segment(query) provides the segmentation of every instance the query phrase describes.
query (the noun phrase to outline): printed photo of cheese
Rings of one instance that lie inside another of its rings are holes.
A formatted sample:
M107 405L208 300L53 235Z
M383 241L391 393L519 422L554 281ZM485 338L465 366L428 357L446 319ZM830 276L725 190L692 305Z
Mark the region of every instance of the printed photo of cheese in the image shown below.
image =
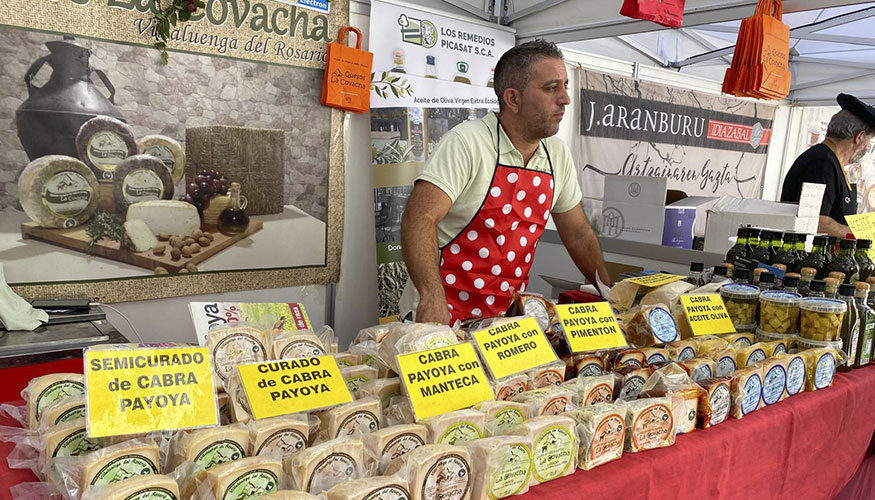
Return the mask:
M30 162L21 173L18 182L19 200L24 211L33 222L42 227L55 228L71 228L85 223L98 208L99 190L98 180L89 167L75 158L59 155L48 155L36 159Z
M170 174L174 185L181 182L185 173L185 153L183 147L175 140L169 137L161 135L148 135L138 139L137 144L139 153L149 155L158 159L166 168Z

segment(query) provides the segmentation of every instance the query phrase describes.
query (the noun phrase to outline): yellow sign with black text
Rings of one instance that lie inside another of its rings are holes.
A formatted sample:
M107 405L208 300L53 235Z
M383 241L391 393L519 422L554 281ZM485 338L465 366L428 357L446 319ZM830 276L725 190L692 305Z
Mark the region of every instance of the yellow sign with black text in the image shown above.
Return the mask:
M656 287L660 286L684 279L684 276L662 273L654 274L632 278L628 278L627 281L648 287Z
M570 349L574 353L613 348L624 347L628 345L608 302L591 302L593 303L570 304L560 304L555 306Z
M862 239L875 240L875 211L862 214L845 216L848 225L856 239ZM875 247L868 249L868 254L871 259L875 259Z
M327 355L317 357L271 361L241 365L237 367L254 419L260 419L300 412L315 410L349 402L354 400L333 356Z
M558 360L549 342L534 318L530 317L521 317L489 328L473 332L472 335L487 367L494 378L501 378L525 371Z
M474 348L469 342L396 356L402 379L417 421L429 417L472 406L480 402L493 399L494 395Z
M85 351L86 405L88 437L103 437L218 425L218 413L209 350L204 347L173 348L89 349Z
M687 295L681 295L681 301L685 311L687 319L694 336L731 333L736 332L732 321L726 310L720 294Z

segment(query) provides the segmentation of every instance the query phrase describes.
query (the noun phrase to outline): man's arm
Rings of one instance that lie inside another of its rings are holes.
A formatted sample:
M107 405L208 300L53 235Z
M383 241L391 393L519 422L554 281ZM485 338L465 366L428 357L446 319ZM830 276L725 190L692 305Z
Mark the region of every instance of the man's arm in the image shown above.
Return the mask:
M839 238L845 238L848 233L852 233L849 227L840 223L828 216L820 214L818 224L818 232L822 233L826 233L832 236L835 236Z
M581 205L579 204L565 212L552 214L560 238L577 267L592 284L596 285L596 270L600 279L606 285L611 286L611 279L605 266L601 249L595 233L585 216Z
M441 278L439 264L440 260L437 237L436 226L446 215L452 205L450 198L438 187L426 181L417 181L408 201L402 219L402 252L409 276L420 296L415 318L417 322L433 322L448 324L451 319Z

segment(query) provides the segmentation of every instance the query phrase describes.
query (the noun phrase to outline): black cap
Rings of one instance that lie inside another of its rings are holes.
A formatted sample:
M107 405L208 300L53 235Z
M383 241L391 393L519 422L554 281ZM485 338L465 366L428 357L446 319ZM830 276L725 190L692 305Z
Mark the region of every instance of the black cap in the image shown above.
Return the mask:
M780 231L773 231L772 234L773 239L783 239L784 233Z
M828 236L815 236L813 240L813 245L818 246L824 246L828 244L829 238Z
M744 227L745 226L740 226L737 231L737 236L740 237L745 237L748 233L748 228Z
M824 280L823 280L815 279L817 280L812 280L809 287L811 292L824 292L825 290L825 286L826 284Z
M830 236L832 235L828 236L828 240L830 245L834 245L837 241L839 239L835 236Z
M716 265L718 266L714 266L714 268L713 275L718 276L727 276L728 270L729 269L725 266L721 265Z
M702 272L704 269L704 264L699 262L692 262L690 265L690 271L695 272Z
M760 283L774 283L775 281L775 275L769 272L763 272L760 276Z
M867 239L858 239L857 242L857 248L860 249L867 249L871 248L872 241Z
M752 273L749 269L742 268L740 269L736 269L734 273L734 277L736 281L751 281Z
M875 107L865 104L856 97L848 94L841 93L836 98L837 102L842 109L850 112L866 123L871 127L875 127Z
M856 245L856 240L850 239L842 239L839 243L839 247L843 249L854 249Z
M797 276L785 276L783 283L785 288L794 288L798 287L799 279L801 279ZM761 279L762 281L762 277L761 275Z
M844 296L854 296L856 289L854 285L848 283L844 283L839 286L838 294Z

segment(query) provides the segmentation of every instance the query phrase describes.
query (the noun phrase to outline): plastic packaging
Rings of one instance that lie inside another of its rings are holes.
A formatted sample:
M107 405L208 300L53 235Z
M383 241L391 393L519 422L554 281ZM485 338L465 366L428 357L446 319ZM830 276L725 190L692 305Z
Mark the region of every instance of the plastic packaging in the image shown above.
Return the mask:
M600 403L569 412L568 416L574 418L577 423L577 430L579 442L578 461L578 468L588 470L612 461L621 458L624 447L627 409L621 405Z
M378 378L363 383L355 394L356 398L361 399L372 396L380 399L384 410L388 408L393 397L402 396L401 381L399 377L391 378Z
M308 438L311 433L311 419L315 425L320 425L317 417L310 418L305 414L298 413L257 420L252 420L248 423L249 439L249 456L271 456L281 459L298 453L307 447Z
M672 364L654 371L640 392L640 398L668 397L675 435L691 432L695 429L698 400L703 391L689 376L683 366Z
M301 330L292 332L286 331L272 337L272 359L292 359L322 356L330 352L330 344L326 344L320 337L310 330ZM331 335L325 335L330 342L333 331Z
M622 400L633 400L637 398L642 388L650 376L650 370L647 368L642 368L627 367L613 371L615 378L619 375L620 381L619 385L620 389L615 399Z
M528 389L528 378L525 373L522 373L495 380L490 380L490 384L495 395L495 400L504 400L508 401L513 399L513 397L524 392Z
M695 341L689 340L682 340L674 342L666 346L671 356L671 360L676 361L682 361L696 357L698 353L697 349L699 344Z
M72 397L85 395L84 375L75 373L53 373L31 379L21 394L26 403L28 428L35 430L38 429L41 413L49 406L61 400Z
M358 392L362 385L369 382L378 380L378 369L365 365L357 365L353 366L340 368L340 372L354 398L359 398Z
M576 380L576 386L578 394L578 404L580 407L592 405L600 403L611 403L614 398L616 380L613 374L590 377L578 377Z
M747 325L756 323L756 315L760 291L758 287L753 285L732 283L723 285L720 289L720 294L725 306L727 312L735 325Z
M287 486L287 479L283 471L283 464L277 459L269 457L251 457L218 465L206 471L202 476L193 499L225 499L258 497L281 489Z
M612 287L607 293L605 298L612 304L617 307L622 311L624 311L632 308L639 291L643 286L627 280L623 280Z
M728 419L731 407L731 392L730 385L731 379L728 377L719 377L702 380L698 382L705 392L699 399L697 411L697 419L699 427L707 429L723 422Z
M212 357L214 370L220 382L224 385L237 365L249 363L260 362L267 360L271 352L271 336L270 332L258 329L241 322L216 327L207 332L207 346Z
M225 426L200 429L188 432L179 432L175 434L171 444L171 453L167 468L172 470L184 462L190 461L195 463L204 469L209 469L220 464L241 459L249 456L250 443L249 438L249 428L244 424L238 423Z
M799 353L805 357L806 363L806 378L805 391L815 391L827 388L833 384L836 368L841 361L840 352L830 347L808 349Z
M482 439L464 444L470 455L473 472L472 477L471 499L499 499L522 494L528 491L533 467L532 449L526 439L519 436L496 436Z
M759 300L760 306L760 317L759 326L762 330L774 333L780 333L791 334L796 333L799 321L800 302L802 298L800 294L780 291L767 291L760 294Z
M805 389L805 385L807 372L806 358L802 355L797 353L789 354L778 355L777 358L786 360L787 372L787 379L785 395L788 397L795 395L801 392Z
M578 377L595 376L599 376L603 374L605 370L604 362L601 356L596 353L583 353L573 355L572 359Z
M318 416L321 423L319 431L319 436L326 441L337 438L371 432L382 428L383 424L382 403L377 397L373 396L342 404L319 412Z
M550 363L526 372L528 389L535 389L562 384L565 380L566 365L563 361L559 360L558 361Z
M368 327L360 330L350 345L350 347L367 342L373 342L377 344L381 343L383 339L387 336L391 328L395 328L403 323L397 322L389 322L382 324Z
M531 417L531 407L525 404L509 401L485 401L475 405L474 409L482 412L485 416L485 436L496 436L505 434L511 428L527 420Z
M371 499L375 500L382 499L410 499L409 485L406 479L398 474L394 476L376 476L343 482L324 492L322 496L327 500Z
M512 401L525 404L530 408L530 414L534 416L551 415L557 415L561 413L575 409L574 400L577 396L574 391L564 386L550 386L525 392L512 397Z
M397 425L414 423L416 420L409 399L405 396L393 396L390 401L390 405L385 409L383 415L386 428Z
M804 298L801 304L800 336L815 341L840 341L841 328L844 315L847 311L847 304L841 300L822 298Z
M626 431L624 451L634 453L674 445L676 434L676 429L671 410L671 399L667 397L655 397L653 398L645 398L633 401L615 403L627 410L626 421Z
M318 494L329 489L342 482L367 477L371 473L365 462L366 455L364 444L360 438L351 437L331 440L311 447L284 459L283 464L286 473L290 475L295 489L308 492L312 494Z
M445 413L419 421L428 428L428 443L433 444L461 445L466 442L482 438L485 434L486 415L482 412L472 409L463 409Z
M779 402L786 398L787 368L787 360L779 358L769 358L757 363L761 371L763 379L762 396L763 406L769 406Z
M767 353L767 357L769 357L788 352L795 346L796 335L767 332L758 328L755 337L755 341L773 346L770 353Z
M754 324L753 329L749 332L738 332L735 334L728 334L720 335L720 337L728 342L730 346L736 349L743 347L752 345L754 343L756 324Z
M730 376L735 371L737 366L736 359L737 351L730 346L725 349L715 353L710 356L716 363L714 377L723 377Z
M732 400L731 409L731 417L739 419L752 412L757 410L762 407L762 393L763 383L761 370L759 366L754 365L736 370L731 378L730 387Z
M120 482L107 485L90 487L85 490L82 496L82 500L105 500L150 498L159 499L177 499L181 498L178 484L174 478L166 475L145 475L130 478Z
M422 424L403 424L389 427L367 434L362 437L370 456L377 461L376 472L382 474L392 461L427 443L428 439L428 429Z
M565 476L573 474L576 466L578 446L578 440L575 420L566 415L535 417L511 429L509 435L528 437L528 442L533 455L533 471L530 483L533 486Z
M449 326L432 323L403 323L390 328L389 332L380 344L377 351L381 361L395 372L400 373L397 364L396 356L398 355L454 345L459 342L455 333Z
M663 304L659 303L647 306L642 306L641 310L631 318L625 326L626 338L628 342L637 347L648 347L657 344L672 342L679 338L679 332L678 327L670 312L670 308Z

